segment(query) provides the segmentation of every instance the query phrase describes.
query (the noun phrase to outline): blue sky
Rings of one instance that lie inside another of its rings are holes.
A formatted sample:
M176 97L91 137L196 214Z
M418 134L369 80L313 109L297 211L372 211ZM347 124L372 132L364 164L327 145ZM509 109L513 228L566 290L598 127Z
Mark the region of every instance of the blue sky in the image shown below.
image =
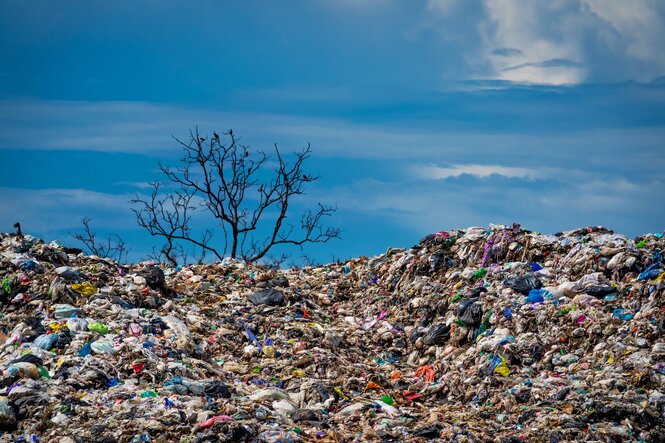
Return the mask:
M253 147L267 149L275 142L288 152L310 143L314 153L308 168L321 177L295 209L323 201L338 205L335 223L345 231L342 240L306 251L319 260L378 253L390 246L409 246L427 233L456 227L518 222L531 229L549 233L598 223L632 236L664 229L665 170L665 3L647 0L562 0L547 2L500 0L394 1L390 0L250 1L156 1L0 1L0 229L7 230L19 219L30 234L72 245L70 233L78 229L81 217L90 216L98 233L118 232L131 243L133 259L142 259L155 242L138 229L127 204L134 194L145 192L145 182L161 179L156 162L176 163L180 152L170 136L183 136L196 124L204 131L231 128Z

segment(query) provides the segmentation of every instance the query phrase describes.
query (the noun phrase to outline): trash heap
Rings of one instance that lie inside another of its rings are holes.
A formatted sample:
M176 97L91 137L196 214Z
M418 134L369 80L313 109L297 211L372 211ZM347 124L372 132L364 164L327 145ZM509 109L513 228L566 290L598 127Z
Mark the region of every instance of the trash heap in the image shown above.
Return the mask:
M272 269L231 260L172 269L150 262L125 265L26 236L0 235L0 433L0 441L118 442L238 442L447 441L466 442L665 441L665 267L663 260L665 241L661 233L630 239L598 226L546 236L511 225L437 232L410 249L391 249L381 256L316 267Z

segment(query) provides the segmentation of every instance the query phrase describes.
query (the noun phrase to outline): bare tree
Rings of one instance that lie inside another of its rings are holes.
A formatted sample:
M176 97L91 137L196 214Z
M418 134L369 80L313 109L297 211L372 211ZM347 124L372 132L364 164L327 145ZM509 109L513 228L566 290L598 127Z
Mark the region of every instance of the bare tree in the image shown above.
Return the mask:
M212 230L206 230L198 240L193 237L191 227L191 214L195 209L193 199L195 193L187 189L178 190L162 196L159 195L161 183L151 183L152 190L149 199L142 199L138 196L130 202L135 205L132 209L136 217L138 224L153 236L164 238L165 242L158 254L153 251L153 259L163 257L173 266L186 261L188 255L182 245L177 241L187 241L200 248L201 252L199 262L204 261L207 250L216 255L218 259L222 260L224 252L220 255L218 251L208 245L212 237Z
M292 268L313 267L323 265L319 260L313 258L306 254L301 254L298 259L292 257L287 264L288 268Z
M148 254L147 258L154 261L163 263L166 261L172 266L178 266L178 264L187 265L189 256L188 252L182 245L178 244L169 251L165 250L166 245L161 248L158 248L152 245L152 251Z
M289 207L295 197L305 194L306 185L319 179L303 172L303 164L311 155L310 145L298 152L294 152L292 162L285 159L274 144L274 157L262 151L251 151L248 145L240 144L232 130L221 134L228 139L225 143L217 132L211 137L203 137L197 129L191 132L188 141L175 140L182 147L184 154L179 167L173 168L160 164L160 168L174 190L160 195L161 184L153 182L151 195L147 199L137 195L132 201L138 223L153 236L162 237L166 243L161 252L171 262L176 263L172 253L178 242L188 242L201 251L203 255L210 254L220 260L228 254L232 258L241 258L251 263L263 259L273 247L280 245L302 246L308 243L323 243L341 236L340 229L324 225L325 218L337 211L335 207L318 204L317 209L305 211L296 225L289 223ZM199 236L195 236L192 229L192 212L202 209L215 218L223 234L218 243L212 243L213 231L209 229ZM274 166L271 172L268 166Z
M100 257L114 259L118 262L126 261L129 250L124 241L119 235L114 233L108 234L106 240L101 240L97 237L97 233L93 232L90 223L93 218L85 217L82 219L83 231L71 234L75 239L83 243L90 253Z
M282 253L278 255L268 253L264 259L268 268L278 269L281 268L284 263L286 263L290 256L285 253Z

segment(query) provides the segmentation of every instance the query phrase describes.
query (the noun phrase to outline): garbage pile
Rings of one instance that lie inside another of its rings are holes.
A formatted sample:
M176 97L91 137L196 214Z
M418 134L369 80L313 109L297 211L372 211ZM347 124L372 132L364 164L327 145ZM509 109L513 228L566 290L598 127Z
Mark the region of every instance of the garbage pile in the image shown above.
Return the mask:
M121 442L274 442L429 441L490 442L665 441L665 270L662 232L631 239L598 226L544 236L513 225L437 232L409 249L391 249L379 256L314 267L277 269L231 260L172 269L150 261L127 266L28 236L0 235L0 432L0 441Z

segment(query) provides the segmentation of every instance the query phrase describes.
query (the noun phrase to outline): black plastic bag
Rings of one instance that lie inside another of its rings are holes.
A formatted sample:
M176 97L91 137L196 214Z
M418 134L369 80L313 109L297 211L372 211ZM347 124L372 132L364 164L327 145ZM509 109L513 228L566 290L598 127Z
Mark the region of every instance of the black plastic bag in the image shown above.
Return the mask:
M165 276L163 271L159 268L155 266L150 266L137 273L141 276L144 277L148 286L154 289L160 289L165 287Z
M447 341L450 337L450 325L440 324L431 328L427 334L424 339L424 345L430 345L441 344Z
M462 316L468 308L478 300L477 298L471 298L467 299L464 299L460 301L458 306L457 313L458 316Z
M530 274L525 276L518 276L509 278L504 281L504 285L524 295L528 295L532 289L539 289L542 287L542 283L534 274Z
M616 288L610 285L593 285L586 288L583 292L587 294L597 298L601 298L609 294L616 292Z
M257 305L262 305L277 306L287 304L284 295L280 291L270 288L272 289L267 289L253 293L249 298L252 304Z
M228 399L232 396L228 386L220 381L213 381L205 387L205 394L210 397L217 398L223 398Z
M468 326L478 326L481 324L483 315L483 309L481 305L477 303L473 303L468 307L460 317L460 320L464 322Z

